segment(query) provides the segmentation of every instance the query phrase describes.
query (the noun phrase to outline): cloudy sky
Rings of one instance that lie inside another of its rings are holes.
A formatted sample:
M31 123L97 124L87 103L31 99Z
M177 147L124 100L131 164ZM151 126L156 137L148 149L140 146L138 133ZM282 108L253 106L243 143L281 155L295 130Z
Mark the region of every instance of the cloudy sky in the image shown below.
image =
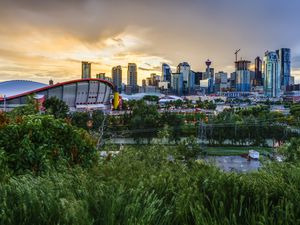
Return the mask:
M242 49L239 57L253 61L256 56L262 56L266 50L273 50L283 47L288 47L292 49L292 61L293 73L300 82L300 0L294 0L123 0L0 0L0 81L15 79L29 79L37 81L47 82L51 78L58 82L81 77L81 60L93 62L92 73L106 72L109 77L112 66L123 65L123 80L126 81L126 66L128 62L136 62L139 68L139 82L151 73L160 73L161 63L166 62L173 66L183 61L188 61L194 71L203 71L205 59L211 59L216 71L222 70L228 72L233 72L234 50L240 48Z

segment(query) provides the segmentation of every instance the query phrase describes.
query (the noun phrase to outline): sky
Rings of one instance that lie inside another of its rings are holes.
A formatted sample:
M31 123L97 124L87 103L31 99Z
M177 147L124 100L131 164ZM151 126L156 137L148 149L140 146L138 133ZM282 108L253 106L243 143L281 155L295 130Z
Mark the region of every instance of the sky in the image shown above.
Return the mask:
M81 61L92 61L92 76L103 71L110 77L112 66L122 65L123 69L123 81L126 82L127 64L134 61L138 67L138 82L153 73L161 74L161 63L169 63L174 69L180 62L188 61L194 71L205 71L205 61L209 58L213 63L214 71L224 71L229 73L233 71L234 51L241 48L239 57L253 62L256 56L263 57L265 51L270 51L285 47L292 48L292 75L296 76L296 81L300 82L300 0L155 0L51 0L46 1L36 0L0 0L0 81L16 79L34 80L46 83L51 79L57 82L81 78Z

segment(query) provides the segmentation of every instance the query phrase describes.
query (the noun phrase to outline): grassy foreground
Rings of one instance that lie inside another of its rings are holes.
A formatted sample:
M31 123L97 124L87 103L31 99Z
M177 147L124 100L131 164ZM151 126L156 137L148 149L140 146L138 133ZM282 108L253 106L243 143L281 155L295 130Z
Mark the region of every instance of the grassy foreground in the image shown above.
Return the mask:
M300 224L300 167L294 164L275 164L258 172L246 174L224 173L215 168L200 161L189 160L183 163L180 155L175 148L171 150L162 146L146 146L139 150L127 148L115 158L108 157L90 169L82 169L81 167L56 169L38 176L29 174L13 176L3 171L0 181L0 224L143 224L173 224L244 224Z

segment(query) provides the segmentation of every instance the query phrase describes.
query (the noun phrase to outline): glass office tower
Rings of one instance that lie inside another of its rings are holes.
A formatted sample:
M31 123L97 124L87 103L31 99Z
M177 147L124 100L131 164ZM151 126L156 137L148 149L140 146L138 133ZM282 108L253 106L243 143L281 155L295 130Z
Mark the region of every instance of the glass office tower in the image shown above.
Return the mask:
M287 48L282 48L276 51L280 64L280 83L282 90L285 90L287 86L288 86L290 82L291 72L291 50Z
M264 76L265 74L264 81L264 92L267 97L280 97L280 91L281 83L280 76L281 72L280 61L276 52L267 52L265 53L264 62Z

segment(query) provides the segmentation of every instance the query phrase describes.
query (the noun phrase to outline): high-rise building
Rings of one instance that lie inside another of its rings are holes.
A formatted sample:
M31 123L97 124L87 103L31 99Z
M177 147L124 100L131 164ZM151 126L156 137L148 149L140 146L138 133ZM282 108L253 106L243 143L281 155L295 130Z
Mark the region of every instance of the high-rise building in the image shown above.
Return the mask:
M203 78L203 73L201 72L195 72L195 85L200 85L200 80L204 79Z
M179 96L182 96L183 94L183 74L181 73L172 73L171 86L173 93Z
M236 74L236 91L241 92L250 92L251 88L251 77L250 79L251 74L249 68L251 62L246 60L240 60L235 62Z
M232 90L236 90L236 72L232 72L230 75L229 81L230 83L230 89Z
M87 79L91 78L91 63L83 61L82 64L82 79Z
M227 78L228 74L224 72L222 71L215 74L215 90L216 92L220 92L226 89L227 89Z
M112 70L112 74L113 84L115 85L115 89L119 91L120 93L122 90L122 68L119 64L119 66L113 67Z
M280 79L280 69L281 71L280 62L278 56L276 52L267 52L265 53L264 62L264 92L267 97L279 97L280 95L281 80Z
M288 48L282 48L276 51L280 65L280 81L281 89L284 90L286 89L290 82L291 72L291 50Z
M158 87L158 85L160 81L160 76L154 73L153 73L150 75L151 79L152 86L154 86Z
M261 61L260 57L256 57L255 60L255 76L253 84L255 86L263 86L262 68L262 59Z
M177 73L181 73L183 77L183 93L184 95L193 93L194 92L195 80L195 73L191 71L190 65L186 62L182 62L184 63L180 63L177 67Z
M166 81L171 82L171 76L172 72L170 67L169 65L164 63L163 65L162 63L162 75L161 79L162 81Z
M127 77L127 86L131 86L132 93L133 92L137 92L137 67L135 63L130 63L128 64Z
M186 62L182 62L184 63L180 63L177 67L177 73L182 73L183 75L183 80L186 81L190 78L189 77L190 69L191 69L189 64Z
M210 67L212 63L209 59L205 62L206 66L206 77L208 80L208 94L210 94L214 92L214 71Z

